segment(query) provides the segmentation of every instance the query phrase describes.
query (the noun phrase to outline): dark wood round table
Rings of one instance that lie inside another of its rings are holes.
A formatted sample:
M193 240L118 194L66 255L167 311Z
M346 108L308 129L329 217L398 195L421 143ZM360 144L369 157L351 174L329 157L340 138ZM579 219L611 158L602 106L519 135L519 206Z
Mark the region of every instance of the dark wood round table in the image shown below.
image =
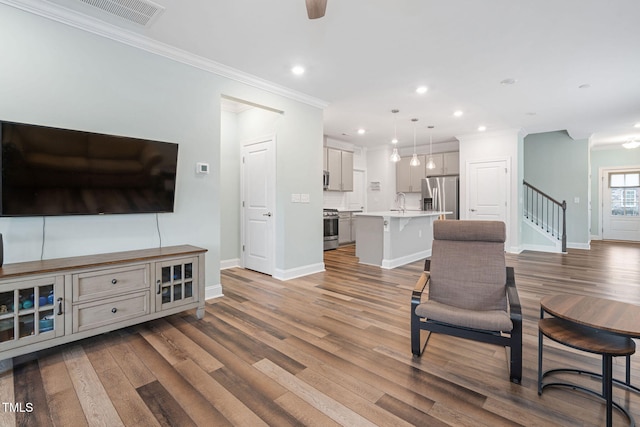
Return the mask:
M628 418L631 425L635 425L633 418L626 409L612 401L612 384L614 383L639 393L640 389L632 385L630 380L630 355L635 352L635 346L631 338L640 338L640 306L603 298L579 295L560 294L541 298L541 307L539 329L538 391L540 395L544 387L553 385L569 387L591 393L604 398L607 403L606 425L611 426L611 413L612 405L620 409ZM576 369L556 369L542 373L542 334L556 341L574 348L603 355L603 373L599 374ZM557 372L570 372L602 377L602 392L600 393L572 384L559 382L543 384L543 377ZM617 355L626 357L626 381L615 380L612 375L611 358ZM552 315L557 319L544 319L545 312Z
M578 295L561 294L549 296L541 298L541 319L544 311L556 317L576 323L609 332L634 338L640 336L640 306L618 301L602 298Z

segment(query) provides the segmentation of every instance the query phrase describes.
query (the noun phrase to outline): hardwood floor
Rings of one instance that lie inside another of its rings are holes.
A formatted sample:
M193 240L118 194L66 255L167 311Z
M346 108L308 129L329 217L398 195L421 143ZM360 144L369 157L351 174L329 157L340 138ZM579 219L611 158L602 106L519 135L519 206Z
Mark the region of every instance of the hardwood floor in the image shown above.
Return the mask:
M391 271L358 264L352 246L325 253L326 272L284 282L250 271L231 269L222 272L224 297L207 303L205 319L198 321L192 311L8 361L0 378L0 426L217 426L302 425L391 426L414 425L437 426L604 426L605 408L598 400L568 389L546 389L542 396L537 395L537 323L540 297L560 292L599 296L640 304L640 244L595 242L590 251L572 250L566 255L528 252L508 256L508 264L514 266L524 317L523 385L510 384L504 348L433 334L423 358L415 359L410 354L409 335L410 294L422 268L421 261ZM545 368L573 366L599 371L600 359L545 340ZM613 398L627 407L640 421L640 396L616 388ZM632 381L640 385L640 357L632 357ZM615 360L614 376L624 376L623 360ZM614 409L614 425L626 425L626 420ZM597 389L597 381L584 377L581 382ZM22 411L12 412L7 403L20 403Z

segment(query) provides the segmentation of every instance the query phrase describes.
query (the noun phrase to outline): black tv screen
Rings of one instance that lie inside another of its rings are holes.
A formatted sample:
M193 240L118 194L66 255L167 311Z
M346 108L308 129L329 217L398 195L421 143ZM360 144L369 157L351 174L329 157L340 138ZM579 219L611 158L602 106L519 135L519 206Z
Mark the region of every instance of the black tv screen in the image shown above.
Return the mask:
M176 180L178 144L64 129L9 122L0 122L1 158L2 169L0 190L1 194L0 216L37 216L173 212Z

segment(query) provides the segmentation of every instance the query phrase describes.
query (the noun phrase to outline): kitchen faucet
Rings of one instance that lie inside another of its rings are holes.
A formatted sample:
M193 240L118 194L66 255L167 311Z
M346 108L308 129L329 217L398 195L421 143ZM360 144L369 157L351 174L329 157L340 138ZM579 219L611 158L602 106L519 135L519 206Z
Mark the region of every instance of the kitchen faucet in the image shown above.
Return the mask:
M406 197L405 193L399 191L396 195L396 203L399 210L403 213L405 212L406 208Z

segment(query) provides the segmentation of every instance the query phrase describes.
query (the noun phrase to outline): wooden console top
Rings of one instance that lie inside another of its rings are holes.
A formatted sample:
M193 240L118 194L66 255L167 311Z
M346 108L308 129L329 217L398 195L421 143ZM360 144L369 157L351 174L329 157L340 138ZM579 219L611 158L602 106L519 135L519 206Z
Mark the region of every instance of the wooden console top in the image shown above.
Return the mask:
M18 263L6 264L0 268L0 280L4 279L36 274L59 272L67 270L74 270L104 266L126 262L130 262L145 261L153 258L172 257L205 253L207 249L189 245L182 245L167 247L137 250L91 255L24 262Z

